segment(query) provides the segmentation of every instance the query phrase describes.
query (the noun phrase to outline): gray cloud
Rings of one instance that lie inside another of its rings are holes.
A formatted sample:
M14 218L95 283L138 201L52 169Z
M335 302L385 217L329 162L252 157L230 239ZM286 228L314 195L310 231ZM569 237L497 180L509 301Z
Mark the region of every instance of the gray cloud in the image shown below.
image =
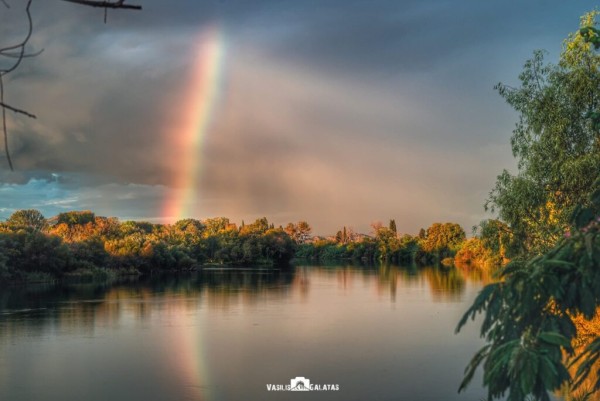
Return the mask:
M200 154L203 176L198 184L197 218L224 214L240 221L267 215L279 223L307 218L321 233L331 233L345 224L367 232L370 221L396 218L402 230L413 232L435 220L455 220L468 227L483 217L481 205L501 168L513 165L507 143L515 116L490 89L497 80L514 79L525 58L535 47L553 47L555 55L564 33L573 30L586 5L561 2L383 1L253 1L229 0L200 2L143 0L142 13L109 12L109 24L103 24L101 11L50 0L34 2L35 31L31 49L46 49L40 57L27 60L6 84L9 102L38 114L37 121L9 116L10 141L17 172L0 171L0 211L31 204L51 214L66 208L91 208L101 214L140 218L157 218L184 170L183 149L175 129L184 113L195 51L205 29L216 24L224 29L228 47L224 76L224 88L212 129ZM23 22L13 14L0 15L0 37L12 39Z

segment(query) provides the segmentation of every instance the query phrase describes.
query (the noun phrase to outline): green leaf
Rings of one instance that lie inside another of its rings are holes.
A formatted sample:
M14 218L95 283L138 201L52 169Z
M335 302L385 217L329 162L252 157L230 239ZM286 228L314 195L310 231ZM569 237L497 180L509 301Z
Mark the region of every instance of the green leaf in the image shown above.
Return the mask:
M554 365L556 363L549 358L550 357L543 355L540 360L540 364L539 368L540 378L545 388L552 390L559 386L558 380L558 373Z
M591 221L594 216L590 210L586 208L586 209L579 210L581 211L575 216L575 224L578 229L580 229L584 227Z
M537 379L538 371L538 358L535 352L524 350L520 353L522 359L519 370L515 372L520 381L521 390L524 394L528 394L532 392L535 383Z
M470 316L473 320L478 312L479 313L484 309L485 305L494 292L499 288L500 283L494 283L486 286L482 289L474 301L472 305L463 316L459 322L455 330L457 334L466 323Z
M459 393L465 390L468 385L472 379L477 368L481 363L485 359L488 357L491 345L486 345L477 352L468 365L465 370L465 376L459 387L458 391Z
M566 348L570 348L571 346L569 339L562 335L558 333L554 332L541 332L537 337L544 342L549 344L556 345Z

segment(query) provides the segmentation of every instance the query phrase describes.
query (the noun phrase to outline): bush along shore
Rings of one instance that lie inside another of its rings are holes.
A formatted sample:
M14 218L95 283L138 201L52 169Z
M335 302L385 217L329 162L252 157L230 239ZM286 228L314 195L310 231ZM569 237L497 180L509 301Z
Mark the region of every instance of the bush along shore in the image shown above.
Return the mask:
M366 263L432 263L457 259L462 263L481 265L499 263L503 260L504 244L485 238L499 238L496 232L467 240L463 229L456 223L435 223L415 236L398 234L394 219L387 227L375 222L371 235L357 234L345 226L333 237L311 236L311 226L304 221L276 227L265 218L257 219L254 223L237 225L222 217L203 220L185 219L172 224L155 224L139 221L120 222L117 218L100 217L89 211L72 211L47 219L37 210L17 210L4 222L0 222L0 282L25 282L69 279L78 280L107 279L123 275L144 274L156 271L191 271L209 265L246 266L253 265L286 266L292 258L315 262L350 260Z

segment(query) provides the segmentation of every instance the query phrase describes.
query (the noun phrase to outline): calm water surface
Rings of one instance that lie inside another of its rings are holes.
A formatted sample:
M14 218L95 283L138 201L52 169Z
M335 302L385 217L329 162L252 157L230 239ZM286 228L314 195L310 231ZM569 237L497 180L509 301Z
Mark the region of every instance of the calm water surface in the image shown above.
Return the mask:
M482 345L474 323L458 335L453 334L456 323L483 285L482 277L459 269L383 267L379 268L300 266L287 271L253 270L210 270L191 275L166 276L113 285L42 285L0 290L0 401L121 401L278 400L481 400L485 395L478 377L466 393L456 394L463 370L471 356ZM290 384L290 378L306 377L314 384L338 384L339 392L268 392L267 384Z

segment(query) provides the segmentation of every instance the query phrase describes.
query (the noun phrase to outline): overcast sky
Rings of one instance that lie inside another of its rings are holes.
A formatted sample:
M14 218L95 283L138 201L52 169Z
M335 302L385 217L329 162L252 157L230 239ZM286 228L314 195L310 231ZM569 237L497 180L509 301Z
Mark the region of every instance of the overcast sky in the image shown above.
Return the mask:
M596 5L590 1L540 0L536 1L288 0L170 0L127 0L143 6L143 11L108 11L108 24L103 24L103 11L54 0L33 0L32 11L35 27L29 50L45 49L39 57L28 59L5 81L7 102L36 114L37 121L9 115L10 145L16 172L10 172L5 157L0 155L0 218L7 218L15 209L36 208L49 217L63 211L90 209L101 215L166 223L185 216L167 215L164 207L182 188L181 174L189 174L178 130L181 120L190 117L189 96L198 65L198 50L216 29L224 56L219 66L218 96L212 99L211 124L195 157L198 171L185 210L197 219L226 215L237 223L265 216L277 225L306 219L318 234L331 234L345 225L367 234L371 222L396 219L399 231L413 233L437 221L459 222L467 231L486 216L482 205L503 167L515 171L509 141L517 117L492 88L498 81L514 85L523 64L535 49L547 49L549 60L556 60L563 38L578 27L579 16ZM0 46L9 44L24 31L23 0L7 0L11 8L0 7Z

